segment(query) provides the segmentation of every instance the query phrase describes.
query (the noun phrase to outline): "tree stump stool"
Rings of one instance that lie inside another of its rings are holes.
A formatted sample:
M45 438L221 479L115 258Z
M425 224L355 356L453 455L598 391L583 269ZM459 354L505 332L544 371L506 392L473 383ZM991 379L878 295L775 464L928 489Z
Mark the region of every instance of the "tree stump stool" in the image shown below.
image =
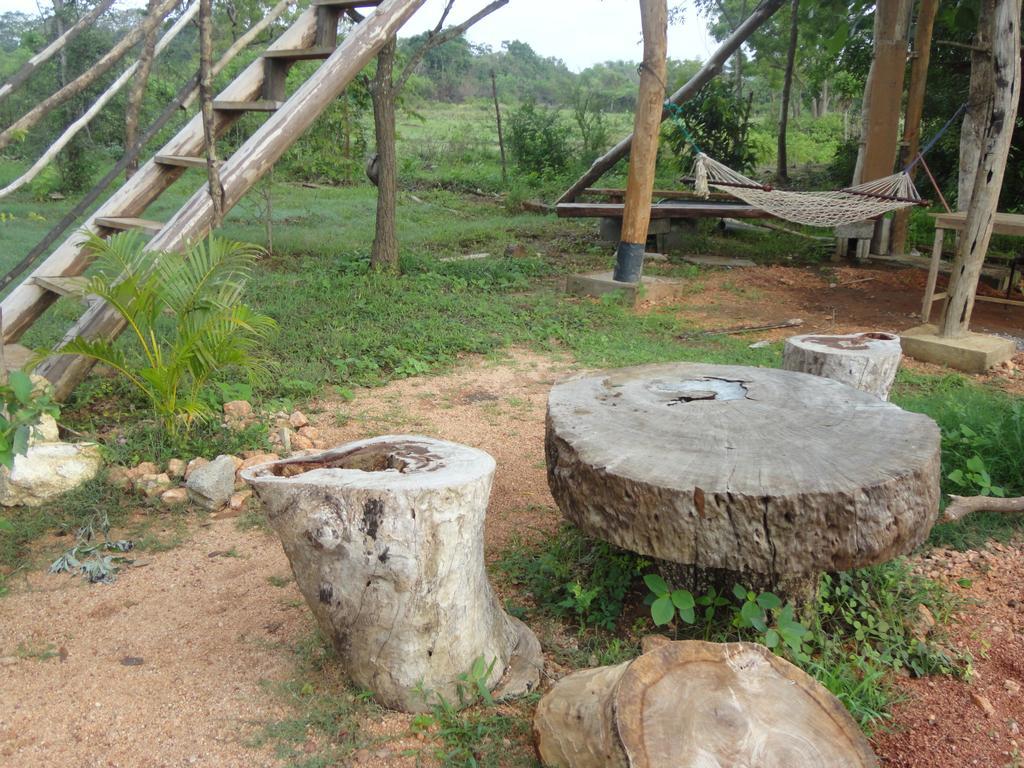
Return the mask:
M881 331L843 335L797 335L786 340L783 355L783 368L833 379L870 393L884 400L888 400L889 393L900 364L902 353L899 336Z
M546 431L547 472L550 489L564 516L588 534L635 552L680 565L674 585L702 593L710 583L730 590L734 583L796 596L815 587L819 574L882 562L909 551L924 540L939 514L940 432L934 421L829 379L783 370L697 364L669 364L633 367L578 376L554 386L549 396Z
M699 641L668 642L632 661L617 666L583 670L561 679L540 701L534 717L534 731L542 764L557 768L878 768L877 760L862 733L839 700L807 674L759 645L747 643L718 644Z
M484 564L483 528L495 465L491 455L469 447L419 436L386 436L352 443L324 452L256 466L241 472L265 506L269 521L280 538L299 587L326 637L330 638L350 678L387 707L410 712L429 710L436 694L457 705L460 680L481 656L489 669L486 685L499 699L527 692L538 684L542 661L539 643L526 625L504 613L489 584Z

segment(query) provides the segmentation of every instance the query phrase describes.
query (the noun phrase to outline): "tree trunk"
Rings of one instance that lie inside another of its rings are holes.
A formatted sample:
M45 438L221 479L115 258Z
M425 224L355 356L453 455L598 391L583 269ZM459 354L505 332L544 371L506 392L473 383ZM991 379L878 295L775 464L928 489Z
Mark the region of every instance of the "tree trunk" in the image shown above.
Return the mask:
M155 54L158 27L154 26L146 32L136 71L128 97L125 124L125 149L133 147L137 138L139 117ZM126 180L138 169L137 157L126 167ZM148 12L151 16L156 10L158 0L150 0Z
M213 102L212 73L212 0L199 0L200 52L200 73L199 86L207 168L209 194L212 202L212 217L211 230L221 226L224 213L224 192L219 173L219 165L216 152Z
M942 522L953 522L975 512L1019 513L1024 511L1024 497L1017 497L1003 498L987 496L977 496L967 497L950 495L951 501L943 513Z
M890 390L898 370L902 354L899 337L893 334L875 332L839 336L805 335L791 337L785 341L783 357L783 369L807 373L839 381L874 395L882 400L888 400Z
M668 99L673 103L679 105L691 99L705 85L719 73L727 60L747 39L756 30L781 7L784 0L762 0L747 19L721 44L695 75ZM630 153L633 140L632 134L622 140L609 151L595 160L589 169L558 199L557 203L573 202L585 189L596 181ZM669 113L666 109L662 114L662 121L668 117Z
M798 22L799 0L791 0L791 16L789 41L782 93L778 139L777 176L781 181L788 181L787 136L787 130L789 115L789 108L798 39Z
M399 267L399 256L396 226L397 182L395 96L393 78L393 71L396 49L396 42L393 37L377 54L377 68L370 89L373 104L377 158L376 168L377 204L375 226L375 235L372 247L370 265L374 270L397 272Z
M976 171L964 228L952 268L948 302L943 317L939 335L949 338L967 334L980 272L991 238L993 223L1012 139L1019 99L1021 70L1019 25L1021 17L1020 0L997 0L992 17L981 17L980 24L991 24L993 97L984 108L988 118L981 144L981 154Z
M56 53L60 52L63 57L67 45L85 29L93 25L95 21L112 6L115 0L102 0L93 7L91 11L80 18L75 24L42 50L33 56L0 87L0 103L31 77L36 70Z
M146 17L143 23L133 29L87 71L33 108L22 117L13 123L0 134L0 151L35 126L46 114L81 93L104 74L144 37L150 27L159 25L167 14L177 5L180 0L163 0L155 14Z
M971 53L971 71L967 107L961 127L958 182L957 211L967 211L974 186L975 174L979 166L988 118L988 108L993 96L994 80L992 53L992 30L990 22L995 13L995 0L981 0L979 10L979 21Z
M650 211L656 166L659 132L665 96L665 81L667 74L667 0L640 0L640 6L643 35L643 57L634 126L635 139L631 150L620 238L617 250L613 280L636 284L640 279L650 219Z
M918 154L920 141L920 129L929 64L933 28L939 0L921 0L917 20L914 48L915 55L911 67L911 79L908 94L904 128L903 143L906 149L903 160L906 164L913 162ZM890 239L891 252L898 255L904 255L910 213L910 209L896 210L893 220ZM912 178L916 171L916 167L910 170Z
M386 436L351 443L320 454L306 455L242 470L242 478L253 486L284 546L298 585L325 636L331 640L349 677L384 706L408 712L429 711L439 695L456 707L460 702L460 685L478 659L486 668L479 681L501 698L525 693L537 686L543 662L535 636L525 625L505 614L487 578L483 547L484 522L495 464L488 454L468 447L424 437Z
M667 641L628 663L579 671L559 680L538 704L533 729L542 763L553 768L693 768L700 766L753 766L768 768L877 768L878 762L863 734L842 703L809 675L760 645L749 643L714 643L698 641Z

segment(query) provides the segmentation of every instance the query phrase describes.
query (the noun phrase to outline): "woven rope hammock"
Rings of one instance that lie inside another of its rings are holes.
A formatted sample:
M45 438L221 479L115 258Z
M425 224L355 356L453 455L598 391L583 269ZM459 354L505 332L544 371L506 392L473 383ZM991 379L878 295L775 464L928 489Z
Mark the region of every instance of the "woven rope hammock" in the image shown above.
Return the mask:
M701 152L697 152L694 169L695 193L706 199L710 187L723 191L781 219L810 226L829 227L870 219L895 210L921 204L921 199L908 173L904 171L883 178L840 190L807 192L778 190L753 180L729 168Z

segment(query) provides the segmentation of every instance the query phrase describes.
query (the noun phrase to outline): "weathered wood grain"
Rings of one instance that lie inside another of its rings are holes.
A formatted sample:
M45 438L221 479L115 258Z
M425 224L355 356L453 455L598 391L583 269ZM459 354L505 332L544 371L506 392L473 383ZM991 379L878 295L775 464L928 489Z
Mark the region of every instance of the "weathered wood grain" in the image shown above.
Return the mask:
M768 583L886 561L913 548L926 537L938 514L941 435L934 421L828 379L790 371L698 364L662 364L579 375L555 386L549 395L546 434L547 472L551 492L566 518L591 535L630 550L674 563L767 576Z
M887 400L902 357L900 338L894 334L879 332L869 332L839 335L805 334L792 337L786 340L783 353L783 369L802 372L835 380Z

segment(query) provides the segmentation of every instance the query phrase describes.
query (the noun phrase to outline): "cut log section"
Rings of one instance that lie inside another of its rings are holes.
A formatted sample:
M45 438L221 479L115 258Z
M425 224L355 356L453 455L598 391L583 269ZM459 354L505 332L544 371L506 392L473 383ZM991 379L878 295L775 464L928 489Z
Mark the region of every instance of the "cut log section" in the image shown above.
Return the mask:
M938 515L941 434L934 421L834 381L806 374L772 369L696 364L668 364L635 367L578 376L554 386L549 396L546 431L547 472L550 489L564 516L590 535L643 555L707 570L719 569L750 588L777 588L787 593L786 582L885 561L914 548L927 536ZM675 584L700 590L700 584Z
M350 678L387 707L410 712L428 711L440 695L455 706L459 703L459 680L481 656L490 670L486 684L503 698L525 693L538 685L542 661L539 644L525 624L504 613L490 586L485 569L483 549L484 520L495 466L492 456L466 446L416 436L385 436L247 469L241 475L257 491L291 564L297 583L323 632L330 638Z
M897 335L883 332L869 332L841 335L820 335L810 334L795 336L786 340L783 355L783 369L801 372L836 380L872 394L886 401L900 364L902 354L900 340Z
M720 644L697 641L668 642L628 663L577 672L562 679L541 699L534 717L534 731L542 763L553 768L705 768L732 766L770 768L877 768L878 762L864 736L839 700L803 671L759 645L747 643Z

